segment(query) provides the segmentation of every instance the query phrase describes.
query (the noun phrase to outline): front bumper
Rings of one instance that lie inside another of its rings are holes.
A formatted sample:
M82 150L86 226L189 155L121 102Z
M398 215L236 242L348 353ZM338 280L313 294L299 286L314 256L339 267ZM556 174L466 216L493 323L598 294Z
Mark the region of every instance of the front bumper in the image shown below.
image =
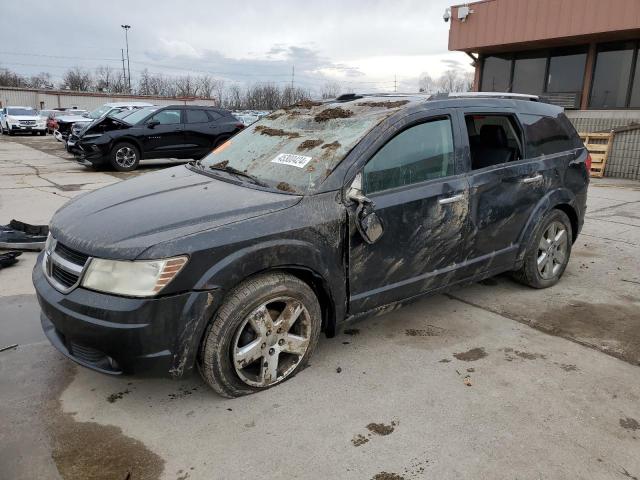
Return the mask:
M46 126L28 125L22 125L10 124L9 129L14 132L45 132L46 130Z
M73 153L77 161L82 164L88 166L98 166L109 162L109 150L108 145L96 144L89 142L84 142L80 140L75 142L67 150Z
M41 311L41 322L45 334L55 348L78 364L107 374L116 375L133 373L181 377L193 368L201 339L205 328L219 302L219 295L212 291L190 292L158 298L128 298L91 291L79 287L67 294L62 294L49 283L42 270L40 256L32 273L32 277Z

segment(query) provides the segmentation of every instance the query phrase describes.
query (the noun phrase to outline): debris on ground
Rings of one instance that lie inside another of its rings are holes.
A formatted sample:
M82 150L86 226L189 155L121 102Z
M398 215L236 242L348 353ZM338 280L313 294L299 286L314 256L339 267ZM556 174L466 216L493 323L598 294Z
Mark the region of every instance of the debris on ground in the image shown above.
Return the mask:
M328 108L318 113L313 119L317 122L322 122L327 121L332 119L347 118L353 116L353 112L350 110L344 109L340 107L336 107L332 108Z
M18 344L14 344L0 348L0 352L3 352L9 350L14 349L18 347Z
M356 447L358 447L370 441L369 440L368 438L360 434L358 434L351 440L352 444Z
M392 421L390 425L386 425L382 423L369 423L366 427L369 431L378 435L385 436L391 434L394 430L398 423L396 421Z
M454 353L453 356L457 359L463 361L475 361L485 357L488 355L482 347L476 347L465 352L459 353Z
M48 225L32 225L13 219L6 225L0 225L0 248L15 250L29 250L40 251L44 246L49 232Z
M18 251L8 251L10 252L0 253L0 269L13 265L18 262L18 257L23 253Z
M464 377L463 382L466 386L472 386L472 384L470 376L469 377L468 375Z
M336 371L338 374L342 372L342 368L341 367L338 367L337 366Z
M406 478L402 476L395 473L389 473L384 471L377 474L372 477L372 480L403 480Z

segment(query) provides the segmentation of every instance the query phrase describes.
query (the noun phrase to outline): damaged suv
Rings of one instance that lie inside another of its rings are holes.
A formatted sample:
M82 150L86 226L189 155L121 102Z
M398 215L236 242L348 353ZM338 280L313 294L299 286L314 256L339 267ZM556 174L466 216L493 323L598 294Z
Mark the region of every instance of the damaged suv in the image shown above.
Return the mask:
M44 331L54 346L77 363L108 374L159 372L178 378L197 366L207 383L222 395L234 397L260 391L290 378L304 367L317 345L321 330L330 337L347 322L464 282L477 281L510 270L521 283L537 288L551 287L561 278L584 219L590 157L561 109L528 96L477 94L466 97L388 96L347 95L326 103L307 101L279 110L239 133L202 160L131 179L71 200L52 217L48 242L33 271Z

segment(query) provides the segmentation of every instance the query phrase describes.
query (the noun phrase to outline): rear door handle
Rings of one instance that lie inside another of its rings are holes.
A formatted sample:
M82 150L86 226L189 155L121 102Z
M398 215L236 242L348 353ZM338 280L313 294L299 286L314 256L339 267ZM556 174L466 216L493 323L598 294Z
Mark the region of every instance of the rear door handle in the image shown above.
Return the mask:
M460 201L464 199L464 195L462 194L457 194L450 197L447 197L439 199L438 202L440 205L444 205L454 203Z
M530 177L526 177L519 180L520 183L524 183L526 184L538 182L543 180L543 176L542 174L538 174Z

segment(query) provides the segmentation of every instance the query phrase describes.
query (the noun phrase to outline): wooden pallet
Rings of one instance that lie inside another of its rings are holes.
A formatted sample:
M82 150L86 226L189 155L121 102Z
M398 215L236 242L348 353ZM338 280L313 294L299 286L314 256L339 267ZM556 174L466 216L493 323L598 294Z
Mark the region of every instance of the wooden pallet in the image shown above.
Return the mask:
M612 145L613 143L614 131L606 133L581 133L579 134L585 146L591 155L592 160L591 169L591 177L603 177L607 160Z

